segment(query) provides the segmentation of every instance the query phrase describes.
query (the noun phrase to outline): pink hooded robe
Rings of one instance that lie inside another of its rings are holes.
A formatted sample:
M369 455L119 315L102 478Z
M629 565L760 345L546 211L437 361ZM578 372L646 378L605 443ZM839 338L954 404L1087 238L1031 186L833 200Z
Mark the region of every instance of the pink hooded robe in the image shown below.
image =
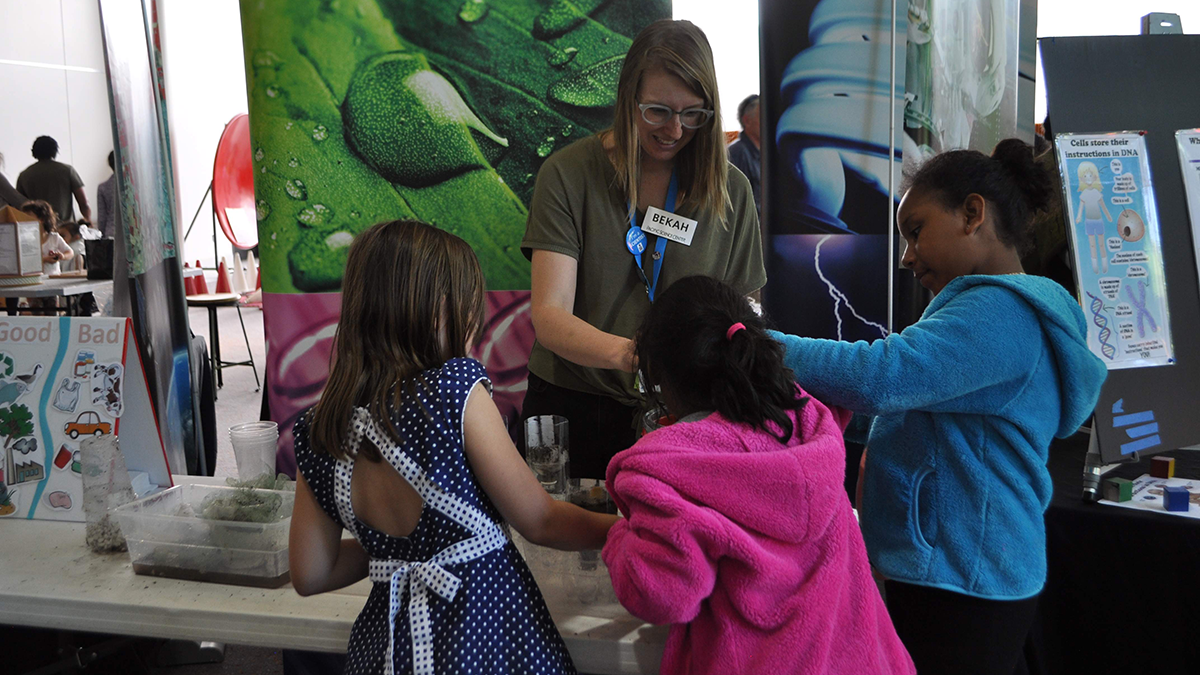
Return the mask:
M871 575L863 541L843 485L845 458L842 431L850 416L811 399L799 413L799 431L785 446L772 436L714 414L695 422L678 423L651 433L610 461L606 482L625 517L612 528L603 551L619 601L635 616L655 624L672 624L659 672L666 674L912 674L916 669L898 638Z

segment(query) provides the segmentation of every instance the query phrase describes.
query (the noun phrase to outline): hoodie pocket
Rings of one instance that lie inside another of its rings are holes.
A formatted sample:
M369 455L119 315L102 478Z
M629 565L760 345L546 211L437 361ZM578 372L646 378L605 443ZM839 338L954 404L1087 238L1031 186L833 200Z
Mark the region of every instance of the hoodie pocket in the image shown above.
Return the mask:
M927 467L921 470L914 479L912 489L912 499L909 510L909 522L915 541L917 545L931 551L934 547L922 530L922 509L929 510L932 506L932 482L931 477L935 470Z

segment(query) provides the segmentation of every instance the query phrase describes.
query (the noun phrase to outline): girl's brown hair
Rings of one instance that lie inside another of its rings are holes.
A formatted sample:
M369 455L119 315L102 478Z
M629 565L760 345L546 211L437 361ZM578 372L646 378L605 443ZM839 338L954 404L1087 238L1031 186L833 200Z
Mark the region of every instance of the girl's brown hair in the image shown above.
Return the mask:
M56 233L58 225L58 218L52 206L47 202L43 200L32 200L24 203L20 208L20 210L36 217L39 221L44 232L49 233Z
M484 278L476 256L466 241L434 227L414 220L399 220L376 225L358 235L350 247L342 287L342 304L330 374L321 399L311 414L312 447L342 460L349 454L342 443L356 405L364 407L397 443L404 442L391 420L389 409L399 409L405 392L415 396L421 372L443 365L448 359L465 356L480 336L484 318ZM382 460L379 450L365 439L357 452L372 462Z
M694 137L676 156L676 166L684 198L679 208L715 218L724 225L727 210L732 208L727 186L728 168L715 70L710 44L702 31L689 21L664 19L654 22L636 36L625 58L618 85L613 131L615 149L616 181L630 202L631 215L637 204L641 149L635 121L640 112L637 98L643 75L647 70L660 69L680 79L716 113L707 125L696 130Z

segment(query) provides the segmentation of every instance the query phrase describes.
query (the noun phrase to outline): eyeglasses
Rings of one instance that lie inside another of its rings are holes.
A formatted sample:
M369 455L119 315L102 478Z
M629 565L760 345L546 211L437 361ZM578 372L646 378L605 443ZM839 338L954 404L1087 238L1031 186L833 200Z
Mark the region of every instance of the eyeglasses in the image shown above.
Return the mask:
M714 114L714 110L701 108L691 108L680 111L674 110L667 106L659 104L637 104L645 123L655 126L661 126L669 123L674 116L678 115L682 126L689 129L697 129L707 124Z

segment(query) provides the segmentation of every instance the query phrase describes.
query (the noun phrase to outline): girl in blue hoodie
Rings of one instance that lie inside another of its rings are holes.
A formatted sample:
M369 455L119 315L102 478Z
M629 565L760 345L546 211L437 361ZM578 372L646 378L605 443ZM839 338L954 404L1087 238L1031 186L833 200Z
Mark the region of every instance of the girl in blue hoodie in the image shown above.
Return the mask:
M1094 410L1107 369L1086 347L1086 320L1077 301L1052 280L1023 275L1020 257L1034 213L1049 206L1056 192L1054 177L1034 163L1030 146L1016 139L1001 141L991 157L976 151L951 151L932 158L912 177L898 211L897 224L906 246L902 262L935 297L918 323L878 341L854 343L776 335L786 346L786 361L801 386L823 402L872 416L861 508L863 534L872 564L885 576L888 611L920 674L1011 674L1018 663L1046 575L1044 514L1053 492L1046 464L1052 438L1072 435Z

